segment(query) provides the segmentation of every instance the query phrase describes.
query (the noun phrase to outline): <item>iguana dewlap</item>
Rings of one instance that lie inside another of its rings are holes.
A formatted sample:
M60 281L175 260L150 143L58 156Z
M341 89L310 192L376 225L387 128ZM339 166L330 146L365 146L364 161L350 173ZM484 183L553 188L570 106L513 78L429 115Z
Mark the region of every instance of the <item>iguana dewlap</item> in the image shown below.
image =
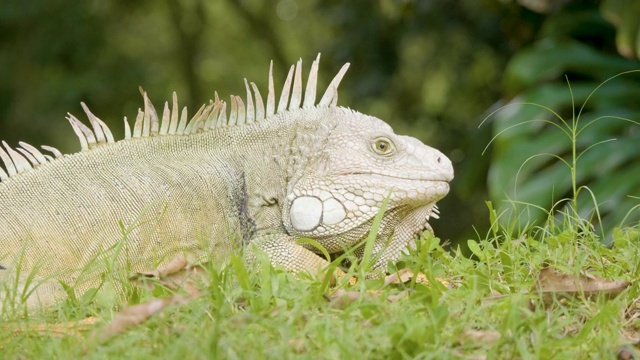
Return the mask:
M181 254L192 262L223 261L237 247L265 252L273 263L295 271L316 271L329 263L313 247L295 242L301 237L314 239L333 255L353 247L365 238L386 196L390 196L373 251L378 257L373 270L383 272L388 261L394 261L428 225L426 221L436 213L435 202L447 194L454 173L450 160L443 154L412 137L396 135L384 121L337 105L337 87L349 64L336 75L319 101L315 100L319 57L313 62L304 92L300 60L289 72L277 103L270 70L268 95L264 100L255 84L246 82L246 97L231 96L230 106L217 97L187 121L186 109L179 111L176 96L158 114L144 92L144 110L139 112L132 132L125 118L125 139L116 142L107 126L82 104L92 127L87 127L72 115L67 116L83 148L79 153L63 155L54 148L43 146L47 154L24 142L14 149L3 143L0 154L6 169L0 168L0 279L5 299L18 292L17 300L24 300L25 294L34 289L30 302L49 303L62 295L60 281L82 291L100 284L100 275L114 260L136 272L150 269ZM362 248L354 253L362 257Z

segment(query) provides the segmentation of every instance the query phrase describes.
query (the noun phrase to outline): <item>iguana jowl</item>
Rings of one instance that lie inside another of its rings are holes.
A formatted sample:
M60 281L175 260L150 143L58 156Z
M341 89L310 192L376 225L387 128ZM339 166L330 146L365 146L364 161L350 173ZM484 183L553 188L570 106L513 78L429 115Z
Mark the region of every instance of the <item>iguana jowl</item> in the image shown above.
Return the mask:
M270 69L268 94L265 103L255 84L246 82L246 99L231 95L228 117L225 103L217 97L187 121L186 108L179 114L175 92L172 106L166 103L160 117L144 92L144 110L139 112L132 132L125 118L125 139L115 142L109 128L82 104L91 124L90 129L69 113L68 119L81 142L81 152L64 155L52 147L41 147L54 155L50 156L23 142L15 150L3 142L0 152L6 171L0 170L0 275L5 289L15 281L35 288L33 299L47 304L61 294L59 281L84 289L97 283L103 265L95 260L105 253L116 254L117 261L129 264L133 271L150 269L180 253L193 262L209 260L222 261L236 244L265 252L273 263L295 271L316 271L328 263L311 248L296 242L299 237L313 238L331 253L341 252L364 240L385 197L390 196L374 250L379 256L374 269L383 269L388 261L395 259L427 225L427 220L435 214L435 202L447 194L454 173L450 160L440 152L411 137L396 135L384 121L336 105L338 85L349 65L342 68L319 101L315 99L319 56L313 63L304 93L300 61L291 68L277 103ZM38 281L26 281L32 273Z

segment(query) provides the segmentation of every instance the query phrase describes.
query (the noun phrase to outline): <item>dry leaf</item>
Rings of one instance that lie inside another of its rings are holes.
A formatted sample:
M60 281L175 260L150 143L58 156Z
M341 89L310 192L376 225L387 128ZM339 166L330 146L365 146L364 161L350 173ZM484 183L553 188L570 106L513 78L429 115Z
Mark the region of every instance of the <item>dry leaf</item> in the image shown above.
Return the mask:
M289 347L296 353L299 354L306 352L305 340L301 339L290 339L288 342Z
M387 296L387 301L391 302L392 303L397 302L401 300L404 300L408 298L408 293L407 291L403 291L397 294L394 294Z
M101 320L95 316L77 321L71 322L50 324L42 323L35 324L27 322L22 324L6 324L1 327L3 332L11 332L17 335L17 334L27 332L33 333L45 336L65 337L66 336L80 336L82 332L87 331L92 329L94 324L95 324Z
M403 268L398 271L387 276L385 278L384 282L384 286L387 286L391 284L398 284L405 283L411 280L413 276L413 273L411 269L407 268Z
M188 264L187 260L182 256L177 256L166 264L156 269L152 270L139 272L129 278L130 281L139 286L148 285L146 281L148 279L161 279L164 277L177 273L186 268L187 268Z
M586 299L602 294L610 298L615 297L632 283L623 280L617 281L612 281L590 274L585 273L578 275L574 275L563 273L550 267L546 267L541 269L531 291L527 292L523 292L523 294L540 294L544 305L548 306L554 303L554 299L564 299L578 297L583 297ZM483 299L483 301L490 301L504 299L512 294L498 294ZM529 307L534 308L535 304L530 302Z
M336 268L333 273L332 277L332 281L330 283L331 287L336 285L344 279L347 275L345 272L340 269ZM353 286L357 284L358 280L355 276L351 276L347 279L347 283L351 286Z
M462 358L472 360L487 360L487 359L486 355L482 354L470 354L457 350L456 350L452 353L459 358Z
M458 341L463 344L470 341L475 342L480 342L485 344L492 345L501 339L501 335L499 332L490 330L482 330L468 329L463 331L463 332Z
M201 293L199 285L203 284L208 285L208 279L205 271L201 266L195 265L190 265L185 258L181 256L177 256L169 262L155 270L144 272L140 272L130 278L130 281L139 286L146 286L152 289L155 284L159 284L173 290L184 289L190 296L197 296Z
M112 321L104 327L101 331L94 333L93 337L102 343L124 332L133 326L141 324L155 314L169 306L176 304L184 304L192 298L179 295L172 296L160 299L154 299L145 303L131 306L118 313Z
M344 308L348 305L355 302L363 296L365 300L379 297L382 291L378 290L371 290L367 291L363 294L357 291L347 291L342 289L338 289L332 293L325 296L329 302L329 306L333 308Z
M545 305L553 304L554 298L566 298L579 296L583 296L589 298L600 294L604 294L609 297L615 297L631 284L626 281L612 281L589 274L573 275L563 273L550 267L542 268L530 293L537 293L542 295L542 299Z
M155 277L160 278L168 275L173 274L181 270L186 268L188 265L187 259L180 255L178 255L170 261L162 266L159 267L155 270L144 272L140 272L139 274L151 277Z
M635 359L635 358L634 354L638 355L639 346L638 342L635 344L631 344L622 346L622 348L618 351L617 358L617 359L622 360L631 360Z
M415 281L416 283L428 285L429 281L427 277L424 273L420 273L414 274L412 270L408 268L403 268L396 272L385 277L384 286L387 286L391 284L397 284L406 283L410 281L415 277ZM450 284L447 280L435 279L448 288Z
M179 271L163 277L159 281L160 283L168 288L173 290L182 289L188 294L193 297L199 296L201 293L201 286L210 284L204 268L198 266L194 266L192 267L188 267Z
M361 297L361 293L357 291L347 291L342 289L338 289L330 294L326 295L327 300L329 300L329 306L333 308L344 308L348 305L356 301Z

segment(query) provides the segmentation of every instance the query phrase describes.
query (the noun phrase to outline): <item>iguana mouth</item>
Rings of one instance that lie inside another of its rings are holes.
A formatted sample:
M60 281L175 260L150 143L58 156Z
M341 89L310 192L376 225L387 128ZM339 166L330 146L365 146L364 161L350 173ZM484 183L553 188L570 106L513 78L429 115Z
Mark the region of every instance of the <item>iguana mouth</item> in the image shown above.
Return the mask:
M414 182L430 182L445 183L448 185L450 179L445 179L431 178L425 177L419 174L411 176L400 176L388 174L384 174L372 172L353 172L349 173L344 173L339 175L365 175L372 178L377 179L387 179L391 178L409 182L409 181Z
M356 176L363 179L363 183L369 180L373 183L369 186L380 187L384 189L385 196L390 193L392 194L403 193L414 191L418 191L418 196L406 196L409 198L421 199L433 203L447 195L450 189L448 180L423 178L421 179L413 179L404 177L400 177L392 175L384 175L376 173L371 173L361 172L359 173L350 173L351 176ZM427 206L427 203L421 206ZM404 197L402 194L398 196Z

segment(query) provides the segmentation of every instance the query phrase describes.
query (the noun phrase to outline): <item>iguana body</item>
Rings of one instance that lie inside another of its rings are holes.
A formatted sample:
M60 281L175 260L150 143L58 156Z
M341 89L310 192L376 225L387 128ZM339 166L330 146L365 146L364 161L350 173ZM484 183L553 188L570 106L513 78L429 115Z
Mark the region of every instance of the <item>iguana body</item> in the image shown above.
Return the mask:
M300 61L290 72L277 105L270 72L268 97L265 103L254 84L247 85L247 99L232 96L228 118L225 103L216 98L187 122L185 109L179 117L176 96L159 117L145 94L145 109L139 113L132 134L127 125L125 140L114 142L109 129L84 106L93 128L89 129L70 114L69 119L80 139L83 151L66 156L51 148L56 158L48 157L23 142L19 153L5 144L6 151L0 150L7 172L0 172L0 276L6 289L16 277L24 289L40 283L33 298L47 304L61 295L59 280L82 290L99 282L99 274L110 256L135 271L147 270L180 254L192 261L223 261L236 245L264 251L273 263L295 271L316 271L328 262L295 240L300 237L313 238L331 253L342 252L364 239L385 197L390 194L374 251L381 254L374 268L383 269L387 261L397 259L400 253L426 225L437 201L447 194L454 170L446 156L413 138L395 135L385 122L336 105L338 84L348 66L344 66L318 103L315 98L318 58L313 65L303 98ZM31 273L37 276L35 282L28 279Z

